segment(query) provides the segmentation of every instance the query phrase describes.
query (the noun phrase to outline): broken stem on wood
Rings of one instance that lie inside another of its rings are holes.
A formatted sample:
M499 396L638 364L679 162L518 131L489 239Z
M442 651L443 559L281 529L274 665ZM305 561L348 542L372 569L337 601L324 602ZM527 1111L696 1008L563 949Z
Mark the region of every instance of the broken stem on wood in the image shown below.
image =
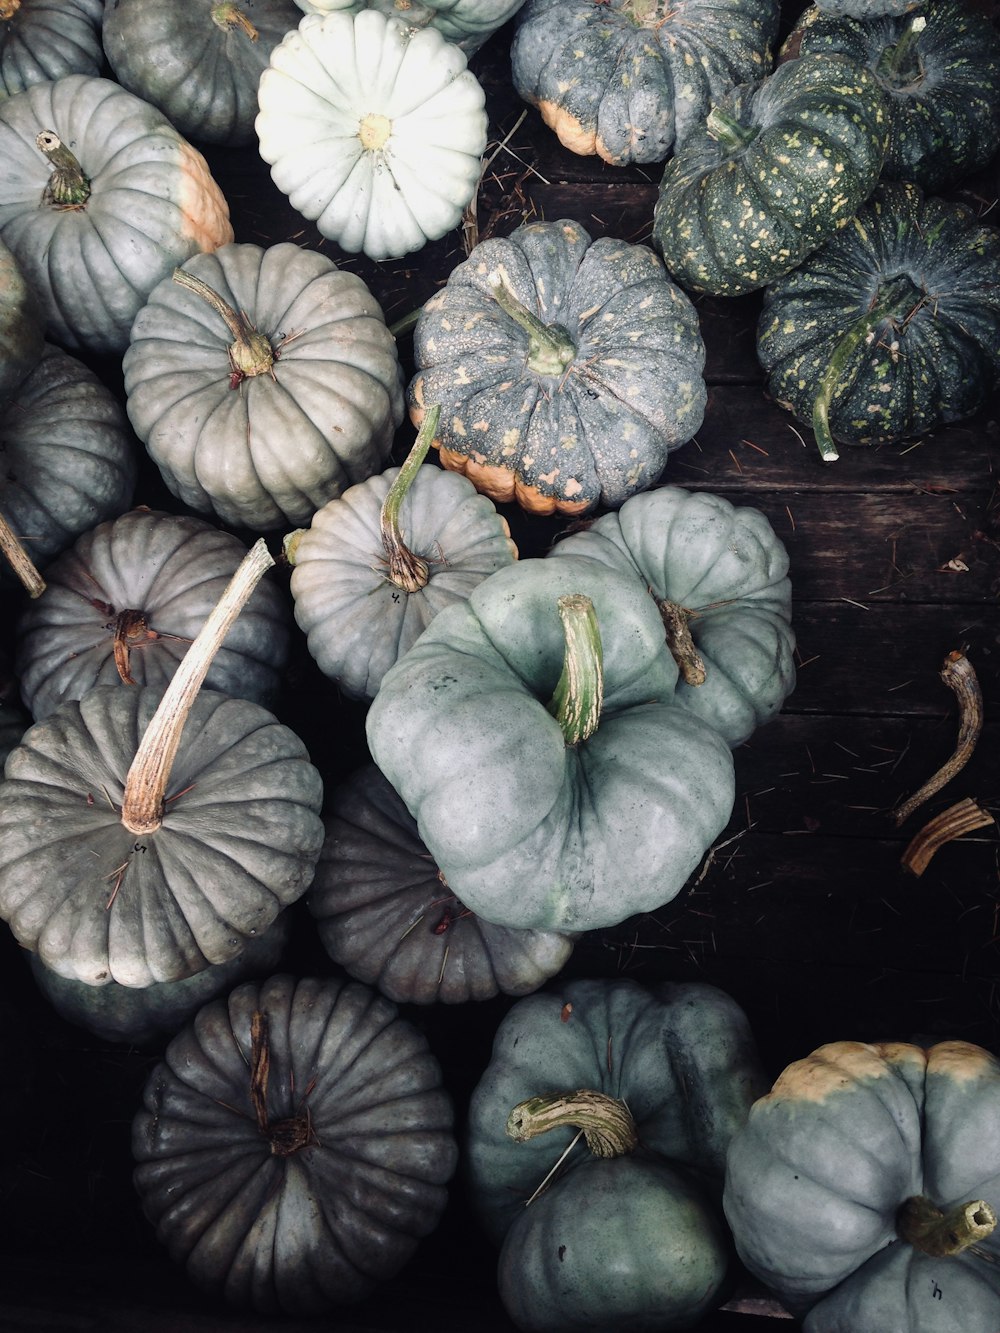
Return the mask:
M961 651L955 650L947 655L939 675L943 683L955 693L959 707L959 733L953 754L922 786L891 812L898 828L918 807L935 794L965 766L972 754L983 726L983 704L981 691L975 671L967 657Z
M926 869L933 856L943 845L968 833L995 823L994 817L983 809L970 798L966 798L945 809L925 824L909 843L901 858L902 867L919 877Z

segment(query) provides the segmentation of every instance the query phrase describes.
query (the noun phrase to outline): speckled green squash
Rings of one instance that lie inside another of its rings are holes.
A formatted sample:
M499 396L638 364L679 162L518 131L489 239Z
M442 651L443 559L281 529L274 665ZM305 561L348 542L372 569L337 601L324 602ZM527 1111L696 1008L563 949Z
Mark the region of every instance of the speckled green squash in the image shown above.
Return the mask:
M482 241L423 308L414 333L415 376L408 389L411 416L419 420L427 406L441 405L436 441L444 466L463 471L478 488L498 501L515 500L530 512L582 514L600 505L614 507L657 480L672 450L689 441L702 423L707 394L703 377L705 350L696 313L688 297L668 279L658 258L648 247L608 238L593 240L578 223L566 220L522 225L509 236Z
M813 427L824 458L837 458L836 440L857 444L890 443L972 415L987 399L1000 374L1000 230L981 221L963 206L924 196L914 184L885 183L854 220L799 269L766 289L758 331L758 352L772 396Z
M578 154L596 154L612 164L662 162L694 129L716 101L733 86L761 78L770 70L780 8L773 0L609 0L529 0L519 14L511 52L512 76L518 95L536 107L564 145Z
M984 14L956 0L934 0L898 17L834 17L815 4L805 11L781 52L786 57L833 50L869 66L885 92L890 120L890 137L882 178L912 181L931 191L984 167L1000 145L1000 32Z
M587 528L570 534L553 548L551 556L584 555L636 575L648 589L663 616L668 641L681 669L675 698L712 726L732 745L738 745L777 713L796 682L787 552L763 513L750 507L737 507L723 497L664 486L630 498L616 513L602 515Z
M866 1044L842 1040L825 1046L787 1068L731 1141L726 1170L724 1209L744 1263L799 1318L806 1333L993 1333L1000 1325L1000 1234L994 1227L1000 1204L1000 1060L979 1046L954 1040L924 1048L904 1043Z
M23 91L32 84L58 79L69 74L99 75L102 64L101 24L104 11L104 0L0 0L0 99Z
M865 20L876 20L883 16L898 16L915 7L917 0L818 0L818 7L828 14L835 15L846 15Z
M739 86L714 107L703 125L665 167L654 215L652 239L674 279L692 290L732 297L755 290L799 265L824 239L846 224L873 189L884 161L889 129L885 96L869 69L843 55L812 55L781 65L760 84Z

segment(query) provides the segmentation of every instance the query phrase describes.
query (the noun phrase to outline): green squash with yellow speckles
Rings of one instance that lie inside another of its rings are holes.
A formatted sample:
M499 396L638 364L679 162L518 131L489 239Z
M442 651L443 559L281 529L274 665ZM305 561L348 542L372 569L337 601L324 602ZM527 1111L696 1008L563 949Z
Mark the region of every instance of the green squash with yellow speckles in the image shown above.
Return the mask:
M824 460L837 459L836 440L862 445L891 443L975 414L1000 382L1000 229L981 221L965 206L925 195L912 183L882 183L849 226L836 234L798 270L776 281L765 291L756 346L773 398L811 424Z
M662 263L649 247L606 237L595 240L575 221L523 224L508 237L483 240L423 308L414 332L416 374L407 391L411 418L419 425L427 407L440 404L440 420L433 442L445 467L464 473L480 491L496 501L516 500L528 512L582 514L600 505L613 509L657 480L671 451L692 439L702 423L707 396L703 375L705 348L693 303L667 276Z
M783 64L759 84L738 86L711 110L700 132L692 135L665 168L654 213L653 240L672 276L684 287L700 292L734 297L757 289L794 269L828 237L849 221L877 183L887 149L889 121L884 92L870 69L842 55L814 54Z

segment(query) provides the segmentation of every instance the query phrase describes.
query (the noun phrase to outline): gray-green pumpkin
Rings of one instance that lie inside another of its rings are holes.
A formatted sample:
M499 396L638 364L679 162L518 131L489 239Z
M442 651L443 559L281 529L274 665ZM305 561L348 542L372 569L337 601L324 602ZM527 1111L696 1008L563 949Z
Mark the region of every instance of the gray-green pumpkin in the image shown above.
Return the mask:
M760 84L737 87L712 108L704 124L665 166L653 220L653 241L673 278L689 289L729 297L751 292L795 268L832 233L847 223L874 188L884 161L889 131L888 112L881 86L867 67L840 55L816 54L782 64Z
M104 11L104 0L0 0L0 99L23 91L32 84L59 79L69 74L99 75L102 65L101 24Z
M0 243L0 404L21 382L41 358L44 342L42 325L38 315L37 300L31 291L14 257L6 246Z
M897 16L836 16L817 4L807 8L781 50L786 58L818 52L837 52L868 65L886 94L891 129L882 178L914 182L933 191L983 167L1000 146L1000 32L987 16L956 0L932 0Z
M812 426L823 458L837 458L836 440L854 444L891 443L970 416L983 406L1000 378L1000 231L961 205L925 195L913 184L890 182L880 185L864 209L799 269L774 282L765 292L756 344L771 395Z

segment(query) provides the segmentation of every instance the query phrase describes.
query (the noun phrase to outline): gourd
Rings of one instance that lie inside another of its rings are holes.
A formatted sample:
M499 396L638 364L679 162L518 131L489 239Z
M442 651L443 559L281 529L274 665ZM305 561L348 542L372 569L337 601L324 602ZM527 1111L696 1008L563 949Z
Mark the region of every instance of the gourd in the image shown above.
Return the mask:
M0 99L23 91L31 84L53 80L72 74L95 76L100 73L103 56L100 33L105 0L3 0L0 4Z
M583 514L600 505L613 508L658 479L672 451L690 440L702 423L707 396L703 375L705 349L693 304L667 277L657 256L648 247L606 237L595 240L575 221L524 224L506 237L483 240L422 309L412 337L416 373L406 393L415 422L431 404L440 404L441 416L435 441L443 464L468 476L479 489L498 501L515 500L529 512Z
M489 1063L470 1098L466 1161L471 1199L489 1236L501 1247L498 1272L501 1297L518 1327L528 1330L625 1329L658 1330L693 1326L725 1297L733 1256L720 1209L726 1148L766 1083L746 1017L731 998L711 985L662 983L651 989L622 978L611 980L573 980L517 1001L498 1026Z
M97 986L113 980L132 987L179 980L237 955L308 887L322 843L322 782L298 737L257 704L200 687L209 658L256 581L273 562L261 540L247 555L164 691L151 687L98 686L30 728L8 759L0 794L0 913L20 943L61 975Z
M44 343L43 330L38 317L36 300L26 283L17 262L7 247L0 243L0 403L15 390L41 358Z
M732 755L719 734L674 701L678 669L665 647L662 624L654 603L639 580L586 559L524 559L488 577L463 601L443 610L386 676L366 715L366 730L372 758L401 796L452 893L470 910L495 924L546 930L578 931L618 923L634 913L652 910L675 897L729 817L734 797Z
M882 179L911 181L932 192L984 166L1000 146L1000 34L987 16L953 0L933 0L898 15L842 17L817 4L805 10L781 51L788 56L834 51L868 65L885 93L891 128Z
M456 228L477 187L487 135L485 96L462 51L432 27L414 31L373 9L350 13L307 14L274 50L260 81L256 128L261 156L270 165L272 178L297 211L346 252L363 252L373 260L402 257Z
M195 257L155 287L133 325L123 363L128 415L172 493L197 512L216 515L224 522L259 532L308 522L316 510L347 487L371 476L387 461L395 431L404 416L402 374L395 345L380 308L364 281L318 253L284 242L268 248L238 243Z
M405 463L350 488L315 514L309 528L286 539L285 552L292 565L291 585L296 623L307 636L309 650L325 675L337 681L348 696L373 698L387 669L408 650L440 609L467 595L478 582L518 557L506 521L466 478L423 463L438 415L429 414Z
M137 447L118 399L81 360L48 343L36 364L4 406L0 422L0 510L36 565L41 567L94 525L121 514L131 503L137 472Z
M0 181L0 238L9 247L38 298L49 338L65 347L118 356L124 351L133 319L159 281L190 256L233 240L227 204L204 159L156 109L107 79L70 74L56 81L36 84L0 103L0 155L6 167Z
M963 1041L944 1041L926 1048L909 1043L837 1041L786 1067L768 1094L757 1101L730 1144L726 1173L724 1208L743 1262L802 1320L806 1333L839 1333L876 1328L891 1333L990 1333L1000 1325L1000 1271L997 1266L996 1212L1000 1207L1000 1061L985 1049Z
M787 553L765 516L757 508L737 507L723 497L666 486L632 497L615 513L601 515L587 528L570 534L552 548L551 556L586 556L639 577L655 600L664 624L667 643L680 668L676 701L713 726L734 747L777 713L796 682Z
M66 699L80 699L91 687L119 683L164 688L247 551L239 539L195 517L136 509L88 531L46 570L46 590L24 610L18 623L16 664L23 700L37 722L46 718ZM290 649L290 614L286 599L268 576L263 577L210 664L205 683L210 688L265 704L276 698Z
M778 31L779 5L772 0L690 0L681 7L664 0L613 0L596 6L588 0L528 0L518 15L511 50L512 77L518 94L537 109L564 146L579 154L596 154L611 164L662 162L676 146L680 146L717 101L733 86L763 77L771 68L773 43Z
M180 132L196 142L234 146L255 142L254 121L258 112L257 85L273 48L298 21L300 12L292 0L187 0L181 4L164 5L157 0L116 0L105 9L102 30L103 46L115 77L121 85L163 111Z
M855 444L891 443L970 416L986 402L1000 375L1000 232L961 205L925 196L914 184L895 182L882 184L852 222L797 271L778 280L766 290L757 333L757 349L771 395L812 426L823 459L837 459L837 440Z
M734 297L757 289L795 268L830 235L847 224L877 183L887 148L889 120L884 94L875 76L865 66L834 53L809 55L781 64L759 84L738 86L713 106L703 124L665 166L654 212L652 240L673 277L689 290Z
M573 951L574 937L563 932L527 930L492 925L473 914L451 892L420 839L415 822L396 792L375 765L368 765L332 792L326 820L326 839L305 902L316 923L320 938L329 956L355 978L372 985L397 1003L456 1003L488 999L498 994L523 995L535 990L563 967Z
M835 15L844 15L865 20L875 20L883 16L899 16L917 7L919 0L818 0L818 7L828 14Z
M135 1184L143 1210L160 1240L195 1283L235 1305L267 1312L313 1314L369 1295L399 1270L439 1220L457 1158L451 1103L426 1040L388 1001L358 982L279 975L244 985L204 1007L170 1045L146 1084L132 1132Z
M294 0L304 13L357 12L363 9L375 9L402 22L409 28L435 27L447 40L456 44L468 55L474 54L492 34L500 29L521 7L523 0Z

